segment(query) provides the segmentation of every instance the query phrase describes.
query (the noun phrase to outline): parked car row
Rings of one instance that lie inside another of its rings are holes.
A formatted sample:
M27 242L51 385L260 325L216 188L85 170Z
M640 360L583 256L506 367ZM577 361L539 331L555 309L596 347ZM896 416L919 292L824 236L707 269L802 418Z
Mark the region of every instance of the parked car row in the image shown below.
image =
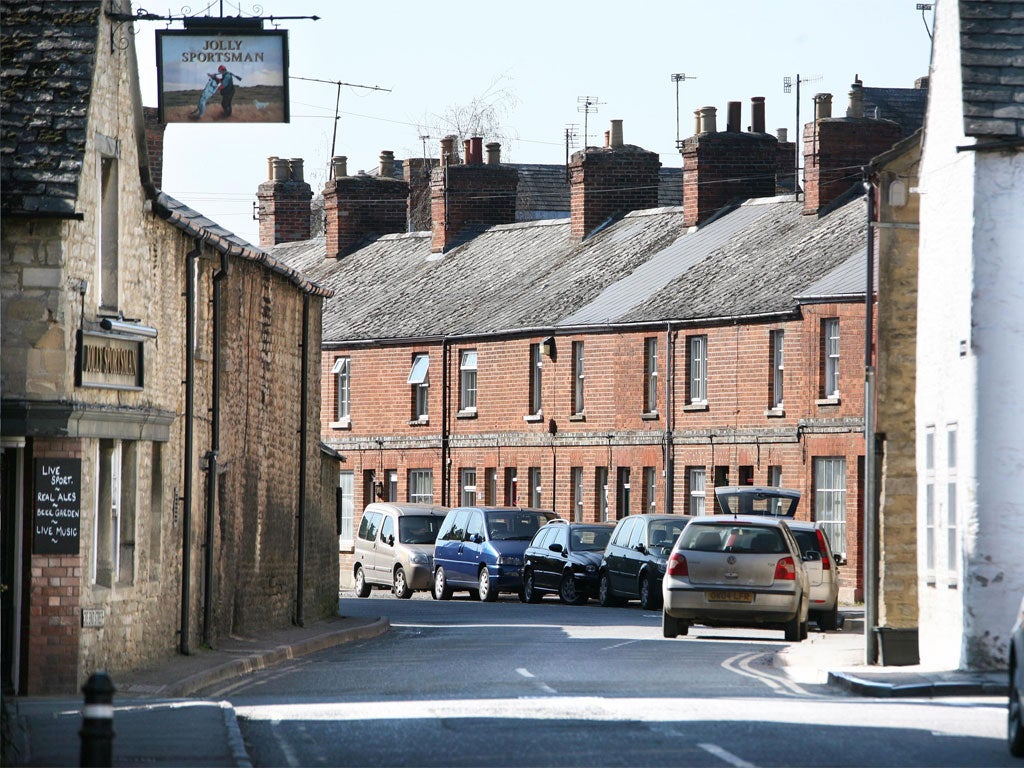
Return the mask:
M630 515L613 524L568 522L548 510L501 507L461 507L450 509L428 505L379 503L367 505L356 538L353 572L356 594L366 598L373 588L390 588L398 598L409 598L415 590L430 590L436 600L449 600L456 591L489 603L501 593L517 593L524 602L537 602L550 592L566 604L578 605L595 598L605 607L637 599L644 610L662 609L664 636L685 635L693 622L717 626L768 626L783 629L789 641L806 638L808 621L814 619L822 630L838 627L838 566L820 525L794 520L799 494L781 489L742 486L718 489L719 514L699 517L659 514Z

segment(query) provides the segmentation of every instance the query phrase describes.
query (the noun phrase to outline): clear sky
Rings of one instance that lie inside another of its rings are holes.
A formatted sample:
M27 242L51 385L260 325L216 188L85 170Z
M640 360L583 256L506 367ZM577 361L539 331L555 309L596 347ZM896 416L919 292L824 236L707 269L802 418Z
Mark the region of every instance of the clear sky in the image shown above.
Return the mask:
M800 122L810 119L815 92L833 93L833 114L844 114L849 86L857 75L867 87L913 87L915 79L928 74L933 11L917 11L915 0L645 0L575 3L558 0L517 0L513 3L406 0L263 0L262 15L318 15L321 19L279 22L289 33L291 123L268 125L170 124L165 135L163 190L256 245L258 226L252 215L257 186L267 178L267 156L302 157L314 194L322 190L331 153L347 156L349 173L376 168L380 150L392 150L397 158L438 155L439 140L447 131L434 116L497 92L496 107L505 107L502 160L525 163L564 163L566 127L575 123L576 149L582 147L584 117L580 97L596 100L596 112L586 116L590 145L601 145L610 119L623 119L624 142L658 152L665 167L682 165L676 148L677 112L682 139L693 133L693 110L705 105L718 107L720 129L724 128L727 101L742 101L742 126L749 126L751 96L766 97L766 130L788 129L792 141L796 124L795 90L784 92L784 78L801 78ZM136 22L136 39L144 104L157 106L154 32L165 23ZM253 15L255 6L227 1L191 6L199 14ZM340 117L335 138L335 105L340 93ZM335 85L338 81L387 91Z

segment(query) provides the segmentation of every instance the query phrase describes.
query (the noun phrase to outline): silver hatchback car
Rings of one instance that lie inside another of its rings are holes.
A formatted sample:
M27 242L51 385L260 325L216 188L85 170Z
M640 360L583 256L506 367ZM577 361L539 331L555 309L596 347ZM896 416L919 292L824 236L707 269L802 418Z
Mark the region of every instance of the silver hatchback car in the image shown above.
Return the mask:
M775 517L717 515L692 518L670 553L663 585L663 635L668 638L687 634L691 623L732 627L766 627L783 629L787 641L797 642L807 637L810 588L801 550L785 521Z

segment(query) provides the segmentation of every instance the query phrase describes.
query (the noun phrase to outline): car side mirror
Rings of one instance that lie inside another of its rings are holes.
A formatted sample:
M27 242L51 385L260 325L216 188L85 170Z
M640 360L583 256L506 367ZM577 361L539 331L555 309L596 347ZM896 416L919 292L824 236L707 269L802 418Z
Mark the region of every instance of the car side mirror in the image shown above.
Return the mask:
M558 543L554 543L548 546L549 550L558 553L563 553L564 551L562 544Z
M809 550L804 553L803 557L804 561L813 562L821 561L822 559L821 553L815 550Z
M847 565L847 558L843 555L835 555L834 558L837 566L840 565L844 566Z
M389 535L386 541L389 546L394 546L394 537L393 535Z
M638 542L635 547L635 550L642 553L646 553L647 549L643 542Z
M477 544L481 544L484 540L483 536L479 533L474 533L470 538L471 542Z

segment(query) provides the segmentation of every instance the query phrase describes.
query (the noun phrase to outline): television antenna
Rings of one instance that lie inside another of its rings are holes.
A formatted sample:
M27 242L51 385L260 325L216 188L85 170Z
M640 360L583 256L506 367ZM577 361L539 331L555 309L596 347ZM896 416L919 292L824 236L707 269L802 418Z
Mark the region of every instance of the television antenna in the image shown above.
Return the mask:
M580 96L577 98L578 106L577 111L584 114L583 146L585 150L587 145L588 135L588 117L591 112L598 113L598 106L604 104L604 102L600 102L596 96Z
M577 124L571 123L566 125L565 130L565 148L566 182L570 181L569 163L570 157L570 150L576 146L577 133L576 135Z
M794 192L798 191L796 189L800 176L801 164L802 138L800 118L800 87L802 83L813 82L823 79L821 75L815 75L803 77L799 74L795 75L796 99L796 124L794 137L795 151L794 178ZM794 79L788 76L785 76L783 83L785 93L789 93L793 90Z
M927 20L925 16L925 12L933 9L934 3L916 3L916 10L921 11L922 19L927 33L931 41L933 38L932 32L928 25Z
M338 129L338 124L340 120L340 90L342 86L378 91L391 92L391 89L384 88L377 86L372 86L312 78L302 77L291 75L290 79L331 84L336 85L336 100L331 150L328 162L335 156L336 141Z
M676 84L675 88L676 106L676 143L677 149L681 148L680 133L679 106L679 83L691 79L696 79L698 76L690 75L683 73L675 73L671 75L671 80Z

